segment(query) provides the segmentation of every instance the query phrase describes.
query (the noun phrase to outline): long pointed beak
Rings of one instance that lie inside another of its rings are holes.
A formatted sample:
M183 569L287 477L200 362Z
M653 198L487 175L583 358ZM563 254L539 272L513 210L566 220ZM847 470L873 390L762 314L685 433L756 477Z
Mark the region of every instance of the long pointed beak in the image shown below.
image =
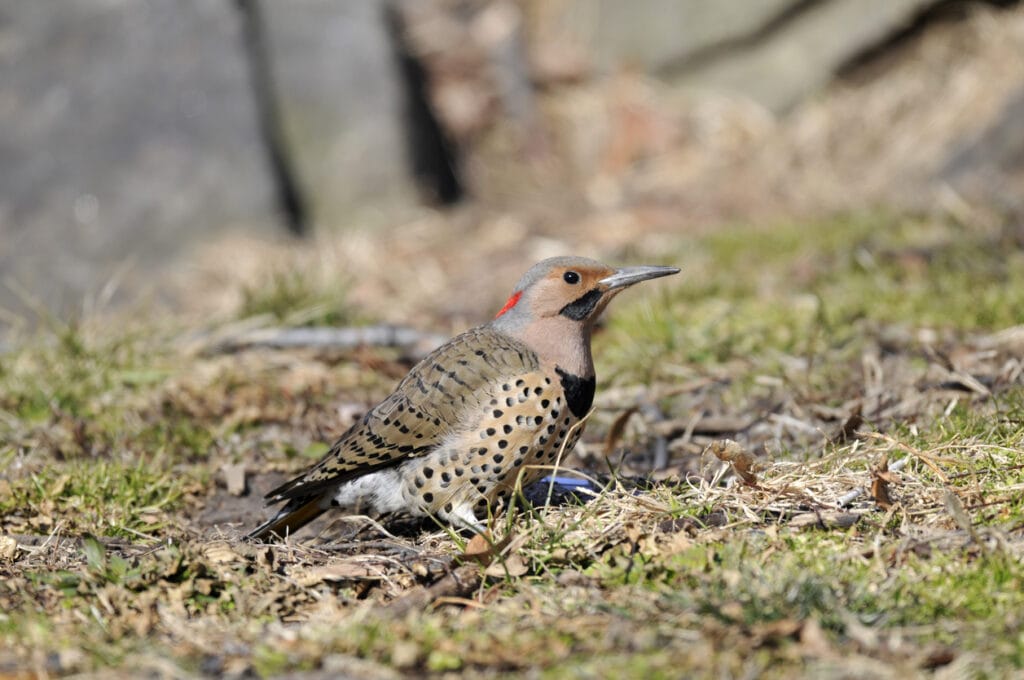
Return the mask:
M657 266L635 266L621 268L611 275L598 281L598 283L607 286L609 290L627 287L639 282L651 279L675 274L679 272L680 268Z

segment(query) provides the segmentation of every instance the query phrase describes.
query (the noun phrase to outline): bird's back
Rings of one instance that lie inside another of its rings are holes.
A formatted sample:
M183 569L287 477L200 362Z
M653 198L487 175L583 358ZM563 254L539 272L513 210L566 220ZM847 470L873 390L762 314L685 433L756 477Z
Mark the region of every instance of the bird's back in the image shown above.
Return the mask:
M435 350L412 368L393 393L368 412L363 418L339 438L320 462L305 473L270 492L267 496L268 504L288 500L293 508L319 497L358 477L428 455L454 433L472 427L481 417L495 387L539 370L540 364L537 356L521 342L489 326L481 326L465 332ZM261 535L262 526L252 534Z

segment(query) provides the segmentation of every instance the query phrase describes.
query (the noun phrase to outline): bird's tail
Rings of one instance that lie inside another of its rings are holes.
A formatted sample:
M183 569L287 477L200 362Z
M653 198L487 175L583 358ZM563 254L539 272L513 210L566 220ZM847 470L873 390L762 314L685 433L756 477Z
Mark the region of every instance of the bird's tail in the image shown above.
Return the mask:
M305 497L292 499L272 518L247 534L245 538L249 540L262 540L273 535L283 538L295 532L318 517L328 509L329 505L322 496Z

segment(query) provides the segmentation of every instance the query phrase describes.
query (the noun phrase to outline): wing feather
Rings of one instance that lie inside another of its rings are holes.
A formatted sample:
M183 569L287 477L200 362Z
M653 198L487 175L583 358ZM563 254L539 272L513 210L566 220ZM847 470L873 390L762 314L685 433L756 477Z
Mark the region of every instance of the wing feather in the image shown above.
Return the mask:
M374 408L337 440L322 460L298 477L275 489L267 495L268 504L312 495L372 471L398 464L409 458L424 455L439 445L454 428L467 426L466 418L482 411L474 408L488 399L495 385L539 368L539 361L535 353L516 340L487 326L482 326L467 331L436 350L412 368L393 393Z

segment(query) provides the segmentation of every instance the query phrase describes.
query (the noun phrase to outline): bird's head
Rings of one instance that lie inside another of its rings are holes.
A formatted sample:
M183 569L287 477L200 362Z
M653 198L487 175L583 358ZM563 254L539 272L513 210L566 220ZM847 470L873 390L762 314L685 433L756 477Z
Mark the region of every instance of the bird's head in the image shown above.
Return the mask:
M505 304L491 323L495 328L522 339L537 348L568 340L567 336L575 335L585 342L586 361L589 362L589 335L594 322L612 299L626 288L642 281L678 273L679 268L659 266L638 266L615 268L591 259L579 257L557 257L544 260L530 268L520 280Z

